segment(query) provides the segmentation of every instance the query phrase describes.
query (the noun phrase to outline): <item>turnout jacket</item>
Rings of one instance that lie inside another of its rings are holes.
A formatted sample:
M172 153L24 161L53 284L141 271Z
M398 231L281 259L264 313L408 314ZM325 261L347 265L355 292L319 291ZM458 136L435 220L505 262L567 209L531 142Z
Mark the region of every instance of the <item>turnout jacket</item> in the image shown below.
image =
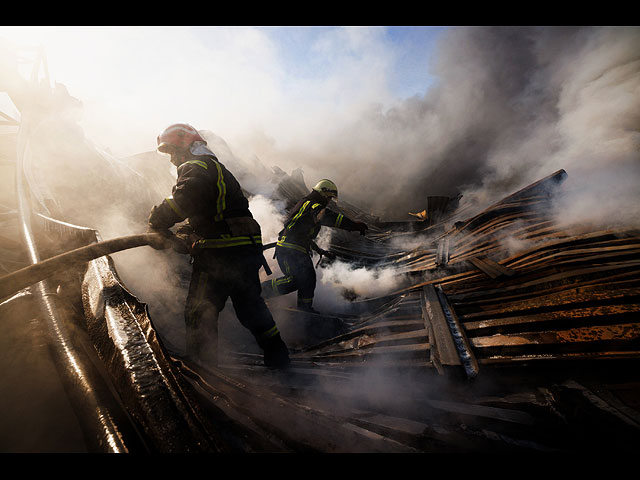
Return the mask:
M177 181L172 190L172 194L152 209L148 221L152 228L158 230L169 229L175 224L187 219L195 234L202 238L195 243L194 247L205 248L221 248L245 245L255 245L262 244L260 227L251 214L248 201L244 195L238 181L206 146L201 145L196 149L191 149L191 153L198 152L177 168Z
M311 193L298 202L291 211L284 224L284 228L279 234L278 247L291 249L309 254L312 242L317 236L322 226L338 228L350 231L359 230L360 223L356 222L341 214L327 208L328 200L316 191L311 191Z

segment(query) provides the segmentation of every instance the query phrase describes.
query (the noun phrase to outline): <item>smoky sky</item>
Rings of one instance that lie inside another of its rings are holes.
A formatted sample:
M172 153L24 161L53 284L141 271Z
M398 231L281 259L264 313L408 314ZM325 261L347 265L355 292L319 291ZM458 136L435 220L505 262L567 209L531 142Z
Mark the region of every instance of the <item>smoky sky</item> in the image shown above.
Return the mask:
M400 219L407 219L406 212L425 209L427 195L462 195L485 202L498 199L563 168L572 180L593 184L617 171L634 182L616 182L619 196L637 204L638 156L640 117L640 29L636 27L459 27L449 29L440 37L430 70L438 82L421 96L415 96L388 110L374 104L366 113L346 124L329 138L323 138L317 151L301 144L286 156L306 167L313 175L337 178L342 196L364 207L378 210Z

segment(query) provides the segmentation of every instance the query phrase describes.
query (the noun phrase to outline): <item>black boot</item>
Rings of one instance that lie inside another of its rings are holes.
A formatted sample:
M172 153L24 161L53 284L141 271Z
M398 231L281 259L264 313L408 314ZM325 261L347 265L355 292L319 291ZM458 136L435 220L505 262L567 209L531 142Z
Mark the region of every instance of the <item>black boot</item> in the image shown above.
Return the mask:
M290 360L287 347L283 340L281 338L279 333L265 342L263 346L264 354L264 365L271 368L285 368L290 365Z

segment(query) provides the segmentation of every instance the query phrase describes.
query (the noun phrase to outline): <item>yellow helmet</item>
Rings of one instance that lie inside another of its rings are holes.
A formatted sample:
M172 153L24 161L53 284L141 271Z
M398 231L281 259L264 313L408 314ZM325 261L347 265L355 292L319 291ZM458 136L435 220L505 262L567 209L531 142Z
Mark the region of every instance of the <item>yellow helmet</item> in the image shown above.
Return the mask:
M313 188L313 190L319 193L325 197L330 199L331 198L337 198L338 196L337 186L331 180L325 179L321 179Z

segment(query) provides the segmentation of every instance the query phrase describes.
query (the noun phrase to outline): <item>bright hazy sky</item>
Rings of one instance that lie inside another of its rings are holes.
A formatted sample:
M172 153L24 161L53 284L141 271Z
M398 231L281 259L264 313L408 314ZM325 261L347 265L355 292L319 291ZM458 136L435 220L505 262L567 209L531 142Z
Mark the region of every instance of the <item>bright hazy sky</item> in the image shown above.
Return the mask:
M374 104L389 108L407 97L424 94L433 80L429 72L429 63L435 41L444 28L440 27L143 27L103 27L9 26L0 28L0 37L18 46L44 46L51 82L64 84L71 95L82 101L84 106L82 123L87 137L118 155L128 155L154 149L156 134L171 123L186 122L198 128L212 130L230 141L250 130L260 130L284 146L293 138L299 139L326 125L343 122Z

